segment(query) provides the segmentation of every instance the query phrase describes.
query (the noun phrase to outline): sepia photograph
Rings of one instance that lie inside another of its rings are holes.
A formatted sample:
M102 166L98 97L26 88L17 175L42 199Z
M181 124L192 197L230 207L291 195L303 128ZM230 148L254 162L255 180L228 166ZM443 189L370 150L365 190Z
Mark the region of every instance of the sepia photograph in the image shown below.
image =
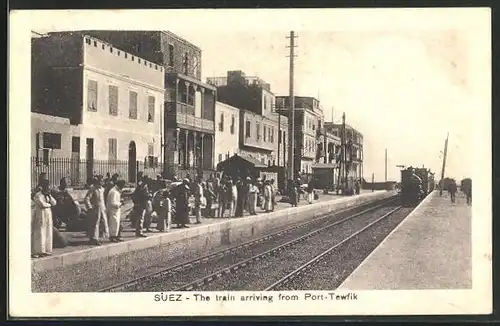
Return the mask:
M491 226L491 16L488 8L419 9L116 10L14 11L10 15L9 190L9 297L12 316L117 316L392 315L487 314L492 313ZM29 210L25 200L29 187L31 199ZM472 180L476 194L472 202Z

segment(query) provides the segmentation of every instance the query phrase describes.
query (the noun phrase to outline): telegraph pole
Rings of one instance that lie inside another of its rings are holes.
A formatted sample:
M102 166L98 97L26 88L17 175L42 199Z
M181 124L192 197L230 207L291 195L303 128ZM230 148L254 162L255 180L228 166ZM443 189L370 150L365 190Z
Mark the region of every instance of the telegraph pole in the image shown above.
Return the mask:
M295 42L294 42L297 37L292 30L287 38L291 39L290 40L290 45L288 46L290 49L290 54L289 56L290 60L289 77L290 81L289 90L289 122L288 120L289 127L288 134L289 138L288 161L288 173L289 179L294 179L294 155L295 157L294 142L295 115L294 86L294 58L296 57L295 52Z
M445 141L444 150L443 160L442 167L441 176L441 180L440 185L441 183L440 192L440 196L442 196L444 183L445 167L446 163L447 153L448 143L449 133L447 133L447 136Z
M387 172L387 147L385 150L385 181L386 183L388 179Z

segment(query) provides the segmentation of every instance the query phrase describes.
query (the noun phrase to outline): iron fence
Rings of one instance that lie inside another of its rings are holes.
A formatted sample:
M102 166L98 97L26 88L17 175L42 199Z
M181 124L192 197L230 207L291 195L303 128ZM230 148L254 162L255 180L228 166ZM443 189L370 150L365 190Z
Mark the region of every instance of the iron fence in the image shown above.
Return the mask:
M161 161L154 164L149 164L143 161L131 162L127 161L89 160L73 158L51 158L45 161L39 158L32 157L31 162L31 188L36 187L41 173L45 173L51 185L59 185L61 178L66 177L69 187L76 188L85 188L88 184L89 179L94 175L100 175L104 176L108 173L111 175L118 173L122 179L130 183L136 183L138 175L142 174L155 179L158 174L169 179L175 176L181 179L190 176L193 178L200 175L206 180L211 173L215 173L215 171L209 169L189 168L183 168L178 165L168 164L164 165Z

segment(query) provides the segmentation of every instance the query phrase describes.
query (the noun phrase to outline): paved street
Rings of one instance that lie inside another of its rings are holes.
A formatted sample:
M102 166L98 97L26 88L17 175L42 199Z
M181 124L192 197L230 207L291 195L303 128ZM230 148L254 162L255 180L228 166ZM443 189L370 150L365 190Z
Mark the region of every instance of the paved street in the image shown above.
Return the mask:
M430 289L467 289L472 287L471 238L471 207L466 205L466 200L462 193L458 193L456 203L452 204L446 192L441 198L436 190L414 213L406 218L399 226L354 272L344 283L340 288L352 290L393 290Z

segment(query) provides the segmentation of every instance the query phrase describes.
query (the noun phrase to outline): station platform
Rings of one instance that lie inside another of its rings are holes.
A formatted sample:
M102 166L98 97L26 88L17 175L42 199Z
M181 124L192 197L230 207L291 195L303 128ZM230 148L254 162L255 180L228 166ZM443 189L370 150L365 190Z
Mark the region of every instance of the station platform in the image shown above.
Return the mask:
M102 285L103 278L130 276L146 269L150 271L160 267L175 259L182 259L194 254L200 254L226 246L234 245L263 235L277 229L333 211L347 208L393 196L396 192L364 190L360 195L347 197L330 194L319 194L319 199L310 205L302 198L298 207L292 207L287 203L278 203L274 212L267 213L261 212L254 216L246 216L239 218L202 218L202 224L192 224L186 229L172 229L168 232L150 232L146 238L136 238L129 221L122 221L124 229L122 236L125 241L120 243L104 243L100 246L89 246L84 232L65 234L69 241L77 244L65 248L55 249L50 257L32 259L32 292L84 291L96 289L97 285ZM122 216L127 215L123 211ZM155 229L154 223L151 228Z
M382 242L339 287L340 290L409 290L466 289L472 289L471 209L467 204L465 196L460 192L456 195L456 202L452 204L449 195L445 192L441 198L438 191L434 191L419 204Z

